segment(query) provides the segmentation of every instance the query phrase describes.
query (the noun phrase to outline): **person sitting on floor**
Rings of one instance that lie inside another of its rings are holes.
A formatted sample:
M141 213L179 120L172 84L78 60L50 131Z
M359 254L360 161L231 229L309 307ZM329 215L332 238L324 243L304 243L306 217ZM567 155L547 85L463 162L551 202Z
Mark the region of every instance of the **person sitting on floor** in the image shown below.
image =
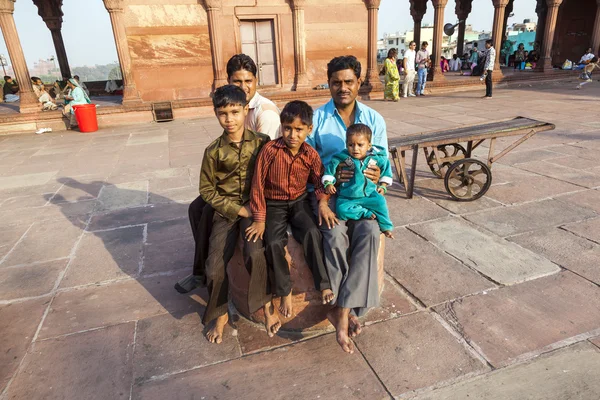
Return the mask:
M74 79L72 78L68 80L67 86L70 90L70 95L66 96L64 100L68 100L70 102L64 107L63 114L69 119L70 129L71 129L77 126L77 123L74 112L75 112L73 106L87 104L91 104L91 101L87 95L79 85L79 83Z
M595 56L592 51L592 47L588 48L586 52L581 58L578 64L579 65L574 66L573 70L580 70L585 68L591 61Z
M74 77L73 78L78 82L80 86L87 95L89 98L90 92L85 83L83 82L81 82L80 78L78 75L74 75Z
M448 60L443 56L441 56L440 65L440 66L442 73L448 72L449 71L449 67Z
M449 70L453 72L457 72L461 71L462 65L462 63L457 54L454 54L452 58L449 62Z
M42 110L45 111L52 110L56 110L57 107L49 93L45 89L44 85L40 78L36 77L31 77L32 85L33 90L38 100L42 105Z
M14 102L18 101L20 97L16 94L19 92L19 84L15 81L9 76L4 76L3 94L3 98L5 102Z
M579 78L579 79L583 81L576 87L576 89L580 89L585 85L589 83L593 82L592 77L592 72L597 66L598 68L598 59L599 58L595 57L590 60L590 62L584 67L584 71L581 74Z

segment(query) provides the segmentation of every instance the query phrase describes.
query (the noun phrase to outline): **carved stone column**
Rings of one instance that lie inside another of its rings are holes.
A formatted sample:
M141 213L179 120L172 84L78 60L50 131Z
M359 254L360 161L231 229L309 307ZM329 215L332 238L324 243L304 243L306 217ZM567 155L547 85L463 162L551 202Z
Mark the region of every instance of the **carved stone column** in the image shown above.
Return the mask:
M213 73L214 78L213 85L213 90L228 83L225 68L225 63L223 62L221 36L220 21L220 15L222 4L221 0L204 0L206 10L207 14L212 61Z
M414 40L417 46L417 52L421 47L421 27L423 16L425 15L427 6L427 0L410 0L411 7L410 8L410 12L414 22Z
M600 0L597 0L597 6L596 15L593 33L592 36L592 50L593 54L597 55L599 54L600 46Z
M46 24L51 33L62 77L71 77L71 73L62 35L61 29L63 20L62 3L63 0L33 0L33 2L38 8L38 13Z
M506 40L508 38L507 33L508 23L508 19L513 10L514 6L514 0L509 0L509 1L505 8L503 25L502 32L502 40Z
M542 56L543 54L542 69L544 72L548 71L552 71L552 50L558 14L559 8L563 0L547 0L547 15L545 25L544 38Z
M377 66L377 37L378 15L378 10L381 0L364 0L368 11L368 40L367 71L365 83L371 90L379 90L383 88L383 86L379 78L379 72Z
M544 38L545 24L547 16L547 7L546 0L537 0L536 10L535 10L538 17L538 21L537 24L535 41L539 43L541 49ZM542 56L540 53L540 57Z
M502 45L502 39L504 36L503 32L502 32L504 21L505 10L509 0L492 0L495 8L492 35L493 44L496 52L496 56L494 68L494 72L500 73L500 53Z
M15 77L19 85L20 109L20 113L40 111L40 107L37 99L33 91L31 80L28 70L13 16L15 0L0 0L0 25L10 59L15 75Z
M306 64L306 38L304 22L304 7L306 3L306 0L290 0L290 4L292 9L294 43L294 51L295 71L294 84L292 88L294 91L310 89L311 85L308 78Z
M122 72L124 90L123 95L123 104L132 104L141 102L133 77L132 70L132 65L127 38L123 17L124 11L124 0L103 0L105 7L109 13L113 30L119 62Z
M446 80L442 73L440 65L440 59L442 52L443 29L444 23L444 11L447 4L448 0L432 0L434 7L434 22L433 45L433 49L432 53L433 57L433 66L432 70L433 74L433 81L439 81Z
M457 47L457 54L461 57L464 52L464 45L465 37L466 23L468 16L472 10L472 0L457 0L455 10L455 12L459 20L458 30Z

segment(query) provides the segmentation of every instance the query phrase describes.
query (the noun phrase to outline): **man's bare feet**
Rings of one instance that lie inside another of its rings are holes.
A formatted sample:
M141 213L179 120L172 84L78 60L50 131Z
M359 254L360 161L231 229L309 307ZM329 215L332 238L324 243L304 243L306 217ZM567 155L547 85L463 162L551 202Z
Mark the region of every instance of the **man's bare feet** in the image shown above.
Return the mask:
M325 289L321 291L322 300L322 304L330 304L333 300L335 296L331 289Z
M391 231L384 231L381 233L383 233L385 237L389 238L394 239L394 237Z
M226 313L221 316L210 322L212 326L208 330L205 335L208 341L212 343L218 344L222 343L223 336L223 332L224 328L228 321L228 314Z
M354 350L354 345L352 341L348 335L349 323L348 321L349 309L340 307L336 307L327 312L327 317L330 322L335 327L336 331L336 338L338 343L346 353L353 354Z
M281 327L281 324L278 313L273 304L270 300L263 308L265 316L265 328L267 333L269 337L273 337L278 331Z
M292 315L292 293L290 292L289 294L280 298L280 303L279 312L286 318L290 318Z
M357 336L361 333L362 329L361 325L357 317L353 315L349 315L349 325L348 332L349 336L353 338Z

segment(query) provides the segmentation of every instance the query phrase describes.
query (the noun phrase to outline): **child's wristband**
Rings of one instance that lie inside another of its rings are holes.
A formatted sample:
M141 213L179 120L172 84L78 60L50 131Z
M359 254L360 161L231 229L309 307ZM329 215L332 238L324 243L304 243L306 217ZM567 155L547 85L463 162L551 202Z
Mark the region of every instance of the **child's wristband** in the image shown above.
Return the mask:
M383 189L385 195L386 193L387 195L387 191L388 191L386 186L380 185L378 185L377 188L379 188Z

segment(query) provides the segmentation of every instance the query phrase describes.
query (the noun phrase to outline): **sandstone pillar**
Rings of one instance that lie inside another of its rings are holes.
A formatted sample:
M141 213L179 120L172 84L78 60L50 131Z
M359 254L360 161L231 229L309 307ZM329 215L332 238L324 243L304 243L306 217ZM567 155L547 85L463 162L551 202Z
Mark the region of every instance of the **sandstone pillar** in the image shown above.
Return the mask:
M56 54L61 72L61 76L71 78L71 73L65 48L61 30L63 21L62 0L33 0L34 4L38 7L38 13L46 24L51 33L55 48Z
M223 62L220 25L221 0L205 0L205 6L207 14L211 52L213 72L214 81L213 82L213 90L228 83L225 68L225 63Z
M548 71L552 71L552 50L558 14L559 8L563 0L547 0L547 15L545 24L544 39L542 50L542 69L544 72Z
M417 46L417 51L421 49L421 27L423 16L426 14L427 0L410 0L411 7L410 8L411 16L413 17L414 25L414 40Z
M593 33L592 36L592 52L597 56L599 55L600 49L600 0L597 0L597 6L596 15Z
M459 20L458 30L457 47L457 53L459 57L463 55L464 51L465 34L466 26L466 21L472 9L472 0L457 0L455 10L455 12Z
M509 0L509 1L505 8L503 25L502 32L502 39L503 41L507 39L508 37L507 33L508 23L508 19L513 10L514 6L514 0Z
M105 7L109 13L113 30L119 62L122 72L124 90L123 95L123 104L132 104L141 102L133 77L132 70L132 65L123 16L124 12L124 0L103 0Z
M15 76L19 85L20 107L20 112L34 112L40 110L38 101L33 91L31 80L28 70L17 31L13 16L15 0L0 0L0 25Z
M443 29L444 23L444 11L447 4L448 0L432 0L434 7L434 21L433 44L432 54L433 58L433 64L432 69L433 77L433 81L441 81L445 79L442 73L440 65L440 59L442 52Z
M377 37L378 15L378 10L381 0L364 0L368 11L368 40L367 71L365 83L371 90L382 90L383 86L379 78L379 72L377 66Z
M542 44L544 40L545 23L547 15L547 7L546 0L537 0L536 10L535 10L538 17L538 21L537 24L535 41L539 43L541 49ZM540 58L542 55L540 53Z
M509 0L493 0L494 8L495 8L494 15L494 20L492 34L493 45L496 52L496 56L494 68L494 72L500 73L500 63L502 43L502 39L504 36L503 32L502 32L504 21L505 10Z
M304 22L304 7L306 3L306 0L291 0L293 23L294 47L295 74L294 79L294 84L292 90L297 91L310 89L311 86L308 78L306 64L306 38Z

